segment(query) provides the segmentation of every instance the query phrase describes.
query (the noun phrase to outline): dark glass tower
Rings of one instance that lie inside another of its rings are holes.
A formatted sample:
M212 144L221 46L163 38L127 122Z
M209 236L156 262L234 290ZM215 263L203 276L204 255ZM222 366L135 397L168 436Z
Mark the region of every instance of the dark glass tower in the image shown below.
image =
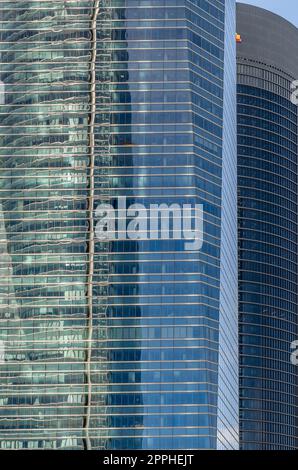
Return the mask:
M1 78L5 87L5 102L1 107L1 220L1 338L5 346L5 363L0 365L1 382L0 437L2 448L137 449L175 449L238 448L237 282L236 207L235 51L234 0L67 0L1 1ZM100 241L95 238L96 209L101 202L117 205L117 196L125 196L128 204L204 204L204 243L201 251L186 250L184 240L130 240Z
M237 48L238 76L238 164L239 218L239 251L240 371L240 421L241 449L273 450L297 448L297 367L290 362L291 342L298 338L297 297L297 107L291 101L291 82L298 77L298 30L285 20L270 12L252 6L237 4L237 32L243 37Z

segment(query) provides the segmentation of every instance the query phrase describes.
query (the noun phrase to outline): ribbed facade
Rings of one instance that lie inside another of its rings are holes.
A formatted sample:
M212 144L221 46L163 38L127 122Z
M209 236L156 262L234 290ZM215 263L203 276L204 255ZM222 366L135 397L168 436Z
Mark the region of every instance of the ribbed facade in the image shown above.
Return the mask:
M235 59L232 0L225 16L225 2L217 0L166 0L142 2L131 0L32 1L1 1L1 78L5 88L5 103L0 106L1 210L1 338L5 346L5 363L0 365L1 386L0 431L1 448L126 449L196 449L217 448L236 448L238 439L237 420L237 354L225 358L223 343L231 335L231 354L237 341L237 299L226 295L228 268L234 280L237 268L235 254L236 238L224 241L221 234L237 223L233 209L222 212L222 198L230 183L224 177L230 165L235 172L233 146L233 122L223 125L224 98L233 109L233 93L224 87L225 59L231 70ZM183 240L131 240L99 241L94 237L98 204L110 202L116 207L118 196L125 196L128 204L204 204L204 243L201 251L186 251ZM228 366L229 373L220 390L230 389L229 406L219 408L219 382L225 379L224 369ZM228 267L227 254L230 248L232 256ZM230 41L224 38L225 30L229 32Z
M297 222L297 106L291 102L291 82L298 77L297 57L298 53L298 29L283 19L267 11L254 7L238 4L237 9L237 30L243 39L237 50L238 74L238 182L239 204L239 286L240 356L240 449L277 450L297 449L297 367L291 363L291 343L298 339L297 307L298 303Z

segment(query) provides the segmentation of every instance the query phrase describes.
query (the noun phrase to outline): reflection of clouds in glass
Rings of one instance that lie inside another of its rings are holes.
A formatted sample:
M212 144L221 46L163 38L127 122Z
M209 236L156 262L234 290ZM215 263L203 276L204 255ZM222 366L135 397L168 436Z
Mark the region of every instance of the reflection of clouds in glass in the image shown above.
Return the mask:
M218 446L217 450L225 450L227 449L227 445L229 445L229 449L237 449L238 447L238 439L237 432L238 430L233 426L226 426L222 424L219 420L218 429L221 440L220 438L218 442Z
M296 80L291 83L291 88L292 92L291 96L291 100L293 104L298 105L298 80Z
M0 317L1 321L0 340L0 365L5 363L5 358L7 362L7 344L18 350L19 344L13 340L11 340L9 328L7 330L5 320L12 318L18 318L17 309L17 304L15 296L15 292L13 282L13 274L11 258L8 252L3 206L0 201L0 276L1 280L0 287ZM21 329L19 335L24 334Z
M3 207L2 203L0 202L0 271L0 277L2 280L0 284L0 319L4 319L11 318L15 316L17 311L17 304L15 296L15 292L13 282L13 270L12 265L11 258L8 252L7 239L4 216ZM4 327L1 328L0 335L3 339ZM6 283L2 281L6 278Z
M0 364L3 364L5 360L5 348L4 341L0 340Z
M0 82L0 105L6 104L5 103L5 85L1 80Z
M291 355L291 363L296 366L298 365L298 340L291 342L291 349L294 350Z

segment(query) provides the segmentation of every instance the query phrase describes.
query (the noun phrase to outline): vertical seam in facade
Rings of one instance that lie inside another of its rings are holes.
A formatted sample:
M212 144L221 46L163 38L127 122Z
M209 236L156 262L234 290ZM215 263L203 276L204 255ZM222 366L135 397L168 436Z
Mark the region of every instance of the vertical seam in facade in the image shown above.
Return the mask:
M89 433L92 395L91 370L92 336L93 338L93 285L94 263L94 224L93 220L94 204L94 176L95 154L95 139L94 135L95 129L96 97L96 69L97 47L97 20L99 12L99 0L95 0L91 20L91 48L90 71L90 111L89 134L89 146L90 158L89 169L90 173L89 180L89 207L88 211L89 225L89 232L88 255L89 264L87 286L88 317L87 322L87 347L85 369L87 388L87 395L85 419L84 426L85 430L84 447L87 450L91 450L91 442Z

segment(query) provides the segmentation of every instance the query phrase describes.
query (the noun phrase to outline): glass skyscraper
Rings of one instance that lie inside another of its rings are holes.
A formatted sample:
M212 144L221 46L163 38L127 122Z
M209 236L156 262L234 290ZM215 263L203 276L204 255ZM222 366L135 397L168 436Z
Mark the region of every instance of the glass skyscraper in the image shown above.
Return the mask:
M297 107L291 100L291 84L298 76L298 29L277 15L253 6L237 4L237 32L243 37L237 51L238 75L238 180L239 202L239 265L240 377L240 437L241 449L278 450L297 449L297 367L291 363L291 343L298 338L297 303L297 154Z
M0 404L0 449L234 449L238 446L237 261L236 198L235 0L30 0L0 1L0 70L5 100L0 106L0 204L0 277L0 339L4 345L4 361L0 366L1 387ZM95 236L96 210L100 203L109 203L117 207L119 196L126 197L127 206L134 204L204 204L204 241L201 251L187 250L181 239L98 240Z

